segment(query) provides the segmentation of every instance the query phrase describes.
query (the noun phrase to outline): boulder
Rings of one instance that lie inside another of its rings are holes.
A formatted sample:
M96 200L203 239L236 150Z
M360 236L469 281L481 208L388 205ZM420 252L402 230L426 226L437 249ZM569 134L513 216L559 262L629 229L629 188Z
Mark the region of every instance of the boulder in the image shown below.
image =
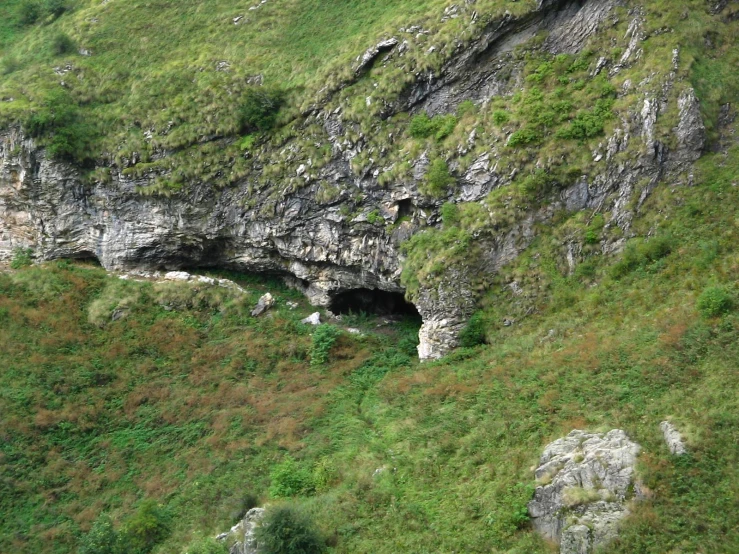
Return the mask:
M245 514L244 518L227 532L220 534L215 538L219 541L225 541L228 543L234 542L230 545L229 554L257 554L257 545L255 537L255 531L265 512L265 508L253 508Z
M640 487L635 475L635 465L640 446L629 439L624 431L616 429L604 434L590 433L576 429L565 437L554 441L546 447L535 473L538 484L533 499L528 506L534 528L546 538L559 543L561 554L587 554L615 539L619 522L628 514L627 501L638 496Z
M274 305L275 301L274 297L270 293L266 293L259 299L257 304L251 313L251 317L256 317L260 315Z
M320 316L320 312L316 312L305 318L301 321L301 323L306 324L308 324L316 326L321 324Z
M666 443L671 453L675 455L682 455L687 453L687 450L681 434L669 421L664 421L660 423L660 428L663 434Z

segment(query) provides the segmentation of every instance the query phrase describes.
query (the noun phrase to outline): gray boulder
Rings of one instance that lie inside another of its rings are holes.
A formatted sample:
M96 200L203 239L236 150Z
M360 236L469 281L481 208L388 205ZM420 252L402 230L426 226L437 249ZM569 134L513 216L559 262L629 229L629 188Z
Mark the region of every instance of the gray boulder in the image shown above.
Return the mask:
M221 534L216 537L217 540L226 542L231 545L229 549L229 554L257 554L257 545L255 537L255 531L257 526L264 516L265 508L253 508L245 514L244 518L227 532Z
M270 293L266 293L259 299L257 304L251 313L251 316L256 317L260 315L273 306L275 302L274 297Z
M533 499L528 506L534 528L546 538L559 543L561 554L587 554L615 539L619 522L628 514L627 501L639 495L639 484L635 477L635 465L640 446L629 439L623 430L613 430L604 435L575 430L565 437L554 441L546 447L535 473L538 484Z
M668 421L664 421L660 424L660 428L663 434L664 439L671 453L675 455L684 455L687 451L683 438L679 431Z

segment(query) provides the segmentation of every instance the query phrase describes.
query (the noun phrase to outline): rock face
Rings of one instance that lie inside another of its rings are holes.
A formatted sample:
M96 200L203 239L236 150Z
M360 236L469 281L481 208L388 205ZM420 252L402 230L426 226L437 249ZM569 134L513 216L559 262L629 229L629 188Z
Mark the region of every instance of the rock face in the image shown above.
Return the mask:
M253 508L246 513L243 519L228 532L218 535L217 540L231 544L228 554L257 554L258 551L255 536L255 529L264 516L265 508Z
M424 152L415 160L411 178L387 184L379 182L383 159L375 160L375 169L356 176L350 165L366 144L366 137L352 138L340 112L315 109L304 122L324 129L332 154L319 170L305 160L296 171L305 186L295 191L281 182L256 191L248 178L228 189L216 190L208 183L192 183L173 196L145 194L162 174L130 172L136 161L98 162L109 178L89 182L75 166L53 160L18 128L0 131L0 262L9 260L15 248L33 248L38 259L71 258L96 258L105 268L129 270L179 270L191 267L217 267L278 274L303 292L315 306L329 307L338 295L358 288L404 293L400 278L404 260L399 244L423 227L440 225L439 211L444 202L479 202L493 189L511 184L517 171L503 173L496 164L496 151L479 156L446 198L432 199L418 191L430 163ZM693 89L680 94L676 146L672 151L655 139L654 124L670 102L678 103L672 79L656 93L644 90L642 108L624 117L596 155L600 168L565 189L542 208L534 209L498 234L478 237L477 257L464 267L450 266L434 285L425 284L411 299L423 318L419 349L421 359L439 358L458 345L458 338L478 300L469 275L491 274L516 257L533 241L535 226L545 224L561 209L609 212L613 221L628 236L635 196L639 207L666 172L680 170L699 156L706 136ZM619 0L541 0L533 13L518 18L508 15L492 23L436 73L421 73L385 114L426 111L431 115L453 112L463 100L486 104L493 96L513 93L521 67L512 61L510 52L542 30L549 33L543 47L553 54L579 52L610 16ZM360 73L384 53L384 60L403 53L396 39L387 39L365 53L357 69ZM625 67L637 56L643 35L638 14L630 27L634 55L624 56L618 67ZM621 154L635 144L644 150L639 157L626 158ZM618 249L618 245L603 245L605 254ZM327 185L335 195L321 193Z
M536 480L543 484L537 487L533 499L528 506L533 525L545 538L559 543L561 554L587 554L611 541L616 535L619 522L628 514L627 501L639 497L639 485L635 477L636 458L640 450L639 445L630 440L623 430L613 430L604 435L575 430L565 437L554 441L546 447L535 472Z

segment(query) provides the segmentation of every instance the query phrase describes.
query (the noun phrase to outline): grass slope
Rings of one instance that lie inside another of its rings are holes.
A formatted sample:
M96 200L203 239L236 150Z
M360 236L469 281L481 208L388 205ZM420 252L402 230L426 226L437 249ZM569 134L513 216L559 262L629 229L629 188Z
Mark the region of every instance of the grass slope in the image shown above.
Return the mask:
M294 503L313 517L334 552L550 552L528 526L524 508L534 485L532 470L544 445L574 428L596 430L623 429L644 447L639 468L650 498L637 506L610 552L736 552L739 548L739 371L739 315L738 311L739 239L739 150L726 154L710 155L701 162L694 187L659 187L635 227L653 230L651 239L631 241L623 255L613 260L593 255L571 275L558 267L558 234L569 228L567 218L541 237L525 258L502 273L479 315L488 344L464 349L439 362L421 365L413 360L414 325L401 325L378 335L371 321L359 319L369 334L363 338L342 334L330 349L327 365L310 364L315 352L308 330L296 322L309 308L289 310L284 301L301 299L275 282L241 281L251 292L245 296L188 286L122 282L95 268L58 263L0 275L0 410L2 414L0 551L70 553L101 512L110 513L116 525L123 528L146 498L159 502L172 517L172 533L154 552L179 552L200 533L211 534L227 528L245 507L266 501ZM657 425L668 417L687 434L690 453L680 459L669 454ZM272 316L251 320L245 312L266 288L280 298ZM700 299L718 287L733 303L711 312ZM109 315L117 307L128 315L112 323ZM518 320L511 328L499 324L504 315ZM509 281L517 279L521 294L512 293Z

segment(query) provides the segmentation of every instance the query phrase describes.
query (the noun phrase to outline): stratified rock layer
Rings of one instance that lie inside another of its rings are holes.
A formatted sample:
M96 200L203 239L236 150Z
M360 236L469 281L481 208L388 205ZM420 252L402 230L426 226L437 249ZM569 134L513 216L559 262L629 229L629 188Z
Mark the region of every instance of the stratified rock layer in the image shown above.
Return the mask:
M635 466L640 447L621 430L613 430L605 434L596 434L574 429L567 437L556 440L546 447L535 473L538 482L547 483L537 487L533 499L528 506L533 525L545 538L559 543L561 554L590 554L594 549L606 544L615 538L619 522L628 514L627 501L638 496L639 485L635 477Z
M108 269L177 270L190 267L219 267L283 275L292 285L304 292L314 305L328 307L336 296L353 289L373 289L404 294L400 278L403 262L401 243L424 226L440 226L439 210L444 202L479 202L493 189L511 184L517 172L497 173L495 146L477 159L444 199L429 198L420 192L430 162L424 152L413 163L413 178L383 185L377 181L384 160L374 160L378 170L355 175L349 164L364 148L365 138L349 139L350 122L344 121L340 110L327 112L317 108L305 120L326 130L332 156L321 169L303 170L306 186L294 191L280 182L256 191L248 179L224 190L216 190L208 183L192 183L172 197L141 194L152 187L161 174L132 174L126 170L135 162L101 163L110 178L87 184L77 167L53 160L18 128L0 132L0 262L9 260L15 248L33 248L38 259L94 257ZM699 156L706 138L697 98L689 86L675 99L676 75L671 75L661 88L634 86L644 100L633 113L626 114L594 154L597 168L506 228L479 237L475 256L459 265L449 264L434 283L422 283L411 299L423 318L419 349L421 359L437 359L458 345L458 338L477 302L475 276L493 274L532 244L537 226L547 223L560 210L610 213L608 225L619 227L628 237L634 206L640 207L652 189L669 172L682 171ZM520 69L510 52L542 30L549 34L542 48L553 54L576 54L607 20L619 0L590 1L542 0L535 11L519 18L507 15L491 24L435 74L423 74L386 109L388 113L427 111L431 115L452 112L465 99L484 104L495 96L511 93ZM678 104L679 119L672 150L655 138L655 123L671 102ZM630 44L612 74L636 60L644 36L641 17L637 12L629 29ZM393 57L401 48L390 38L362 57L366 66L382 53ZM320 192L323 183L332 186L337 195L328 201ZM602 244L605 254L619 249L620 244ZM627 150L642 154L625 158Z

